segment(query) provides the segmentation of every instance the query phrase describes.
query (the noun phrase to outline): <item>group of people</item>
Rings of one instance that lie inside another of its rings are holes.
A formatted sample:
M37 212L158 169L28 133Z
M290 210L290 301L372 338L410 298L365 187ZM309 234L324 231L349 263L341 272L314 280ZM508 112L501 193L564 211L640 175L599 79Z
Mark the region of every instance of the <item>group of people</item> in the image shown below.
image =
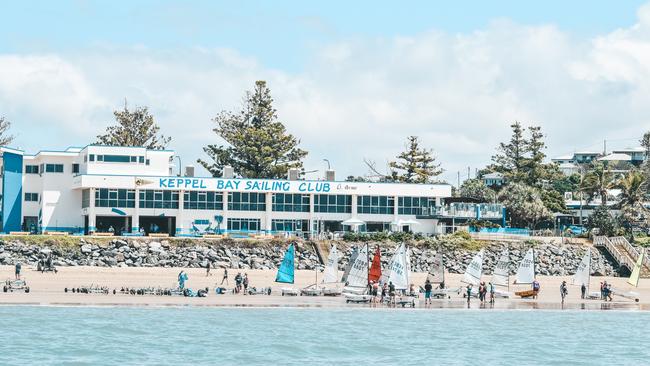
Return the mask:
M235 294L239 293L243 291L244 295L248 293L249 282L249 278L246 272L242 276L242 272L238 272L234 278L235 282L235 288L234 290ZM228 277L228 269L224 266L224 273L220 285L226 284L227 285L229 284ZM208 263L207 274L209 276L209 265Z
M478 294L478 298L481 303L486 303L488 291L490 295L489 300L490 304L494 304L495 300L495 288L491 281L486 286L485 282L480 282L477 290ZM467 302L469 306L471 300L473 287L471 284L467 284L466 291Z
M607 301L612 301L612 291L611 284L609 284L605 281L600 283L600 287L601 299Z

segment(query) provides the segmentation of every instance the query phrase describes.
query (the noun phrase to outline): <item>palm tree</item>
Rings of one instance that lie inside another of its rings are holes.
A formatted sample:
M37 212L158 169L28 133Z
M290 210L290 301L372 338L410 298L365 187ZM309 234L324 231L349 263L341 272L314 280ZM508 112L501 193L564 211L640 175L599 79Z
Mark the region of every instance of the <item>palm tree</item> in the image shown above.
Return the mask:
M642 224L645 220L647 210L644 206L644 200L646 195L645 186L646 178L640 171L631 171L620 180L617 186L621 191L619 195L619 203L621 210L621 217L624 222L626 227L630 230L630 234L633 235L632 226Z
M607 169L605 167L602 163L597 162L592 165L591 170L585 174L580 184L579 189L583 193L587 194L588 198L587 202L591 202L595 196L600 196L602 205L606 205L607 203L608 190L614 188L616 185L613 173Z

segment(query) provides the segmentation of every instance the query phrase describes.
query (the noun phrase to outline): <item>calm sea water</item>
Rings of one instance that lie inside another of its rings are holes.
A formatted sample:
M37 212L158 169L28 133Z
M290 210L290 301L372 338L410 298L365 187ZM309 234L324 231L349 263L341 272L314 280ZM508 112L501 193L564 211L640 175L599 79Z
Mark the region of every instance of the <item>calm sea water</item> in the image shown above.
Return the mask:
M478 364L528 365L539 364L610 365L638 365L650 363L650 348L645 344L650 338L650 312L584 311L418 310L392 309L246 308L156 308L23 307L4 307L0 308L4 338L0 342L0 365L153 365L170 364L251 365L354 364L411 365L438 364L455 365Z

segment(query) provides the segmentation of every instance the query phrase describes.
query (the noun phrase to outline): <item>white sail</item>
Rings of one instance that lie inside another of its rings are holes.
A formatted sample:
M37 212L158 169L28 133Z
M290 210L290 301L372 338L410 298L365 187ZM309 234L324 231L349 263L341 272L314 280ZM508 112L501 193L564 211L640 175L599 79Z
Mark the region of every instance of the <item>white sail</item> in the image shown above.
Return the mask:
M367 246L363 245L359 251L350 269L347 279L347 286L356 287L367 287L368 281L368 263Z
M509 286L509 250L505 249L499 258L493 273L492 279L491 280L492 284L499 286Z
M591 251L592 250L588 249L581 261L572 279L572 284L581 286L582 285L589 286L590 272L591 255Z
M409 273L410 267L408 250L403 242L398 248L391 259L388 269L388 281L393 283L395 289L402 290L406 290L409 285Z
M534 265L534 251L531 247L527 252L525 256L521 262L518 268L516 275L516 284L531 284L535 280Z
M472 260L468 265L465 271L462 282L474 285L479 285L482 273L483 258L484 254L484 250L483 249L475 255Z
M351 270L353 265L357 258L359 254L359 253L357 246L353 247L351 255L349 260L346 266L342 277L341 282L346 283L348 280L348 276Z
M333 283L338 282L338 254L337 250L336 245L333 245L331 249L329 254L324 272L323 283Z
M431 283L440 283L444 282L444 273L443 256L442 251L438 251L434 257L427 276L427 280Z

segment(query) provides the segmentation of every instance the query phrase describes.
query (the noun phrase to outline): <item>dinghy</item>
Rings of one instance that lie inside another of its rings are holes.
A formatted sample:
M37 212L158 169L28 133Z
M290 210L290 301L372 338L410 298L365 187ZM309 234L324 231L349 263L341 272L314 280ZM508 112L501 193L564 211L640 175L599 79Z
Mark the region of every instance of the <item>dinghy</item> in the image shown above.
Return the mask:
M350 261L346 269L347 275L344 279L345 286L342 293L362 295L366 294L368 289L368 262L367 245L364 245L358 250L353 251Z
M410 268L408 250L405 244L402 243L395 252L389 264L387 277L388 279L388 283L392 283L396 290L400 290L407 291L409 284L409 272Z
M530 248L520 263L516 275L515 280L515 284L519 285L528 284L532 284L535 280L535 268L534 249ZM515 292L515 295L525 298L532 297L536 297L538 292L539 291L531 289L527 290Z
M276 275L275 282L281 283L294 284L294 267L295 249L295 245L292 243L287 249L285 255ZM294 296L298 295L298 291L295 289L290 287L286 287L281 289L282 296Z
M506 298L510 298L509 285L509 251L507 247L501 254L497 262L491 279L491 283L495 286L507 287L507 291L503 291L496 288L494 289L495 297Z
M324 272L323 282L322 295L327 296L337 296L341 294L340 284L338 280L338 254L337 250L336 245L332 245L332 247L329 254Z
M427 275L427 279L432 285L437 284L444 286L445 280L445 276L444 257L442 251L438 250L437 254L434 256L433 261L430 267ZM453 293L460 294L461 289L459 288L451 289L453 288L440 288L434 289L431 293L433 298L444 298L449 297L449 295Z
M461 281L462 282L476 286L480 284L482 274L482 270L484 251L482 248L472 259L468 265L464 273L463 278Z
M601 298L600 292L589 292L590 285L591 259L591 250L589 247L586 252L578 266L576 272L572 278L572 285L579 286L586 285L586 299L591 299L596 300Z

